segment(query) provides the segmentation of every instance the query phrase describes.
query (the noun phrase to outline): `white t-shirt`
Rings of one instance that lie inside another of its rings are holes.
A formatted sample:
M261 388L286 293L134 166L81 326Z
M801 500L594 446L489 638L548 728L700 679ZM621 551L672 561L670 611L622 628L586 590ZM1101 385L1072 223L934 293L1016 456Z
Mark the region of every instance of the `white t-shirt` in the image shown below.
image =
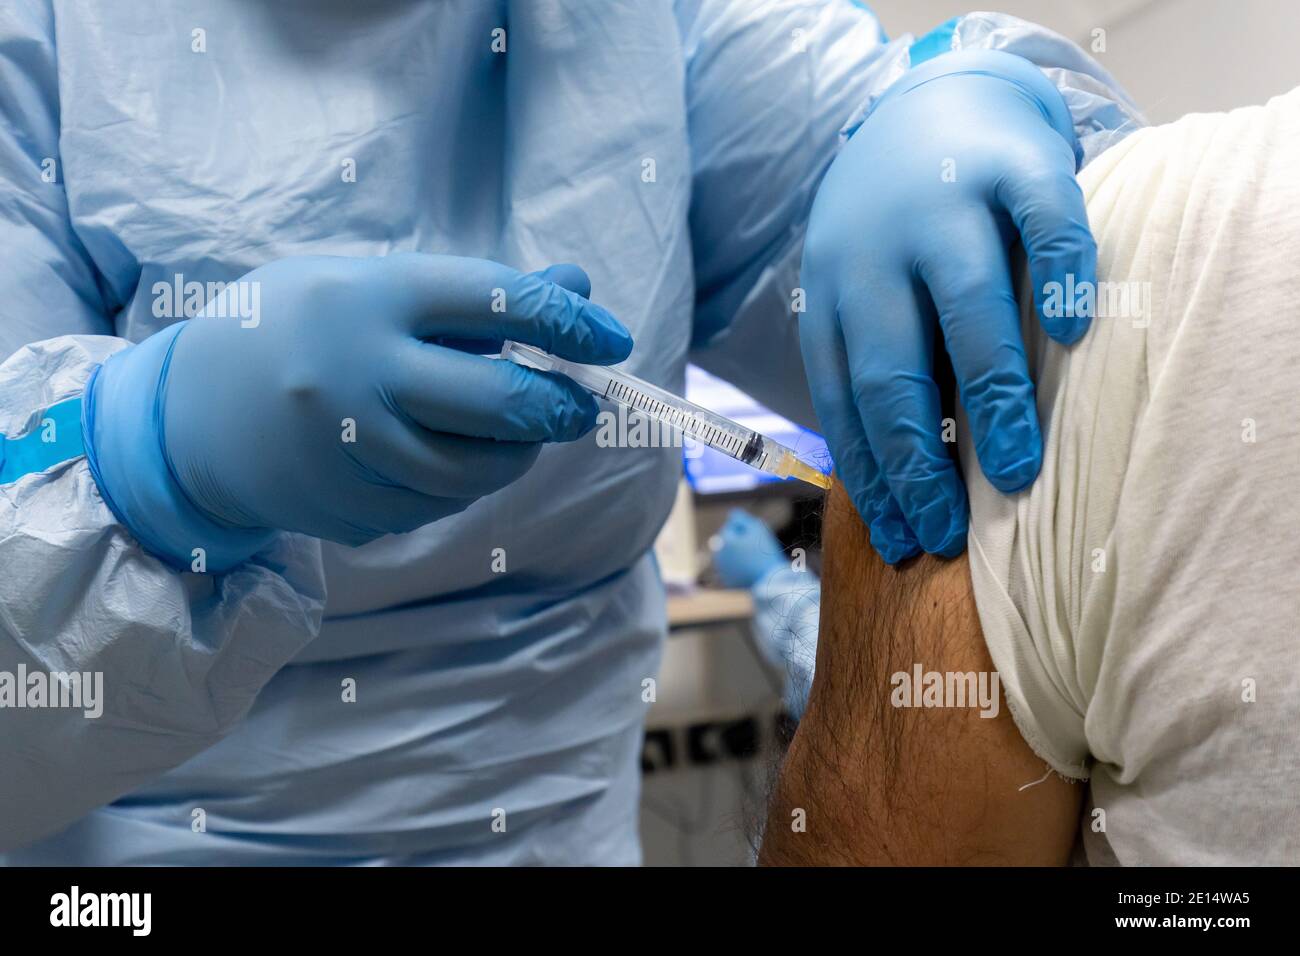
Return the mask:
M1300 864L1300 313L1300 94L1298 90L1260 107L1188 116L1173 124L1137 132L1093 162L1080 177L1099 250L1098 314L1083 341L1068 349L1049 341L1026 307L1023 324L1044 432L1044 469L1032 489L1008 498L980 476L964 421L962 456L971 499L970 569L984 634L1014 716L1028 744L1061 774L1091 780L1082 831L1089 862L1133 864Z

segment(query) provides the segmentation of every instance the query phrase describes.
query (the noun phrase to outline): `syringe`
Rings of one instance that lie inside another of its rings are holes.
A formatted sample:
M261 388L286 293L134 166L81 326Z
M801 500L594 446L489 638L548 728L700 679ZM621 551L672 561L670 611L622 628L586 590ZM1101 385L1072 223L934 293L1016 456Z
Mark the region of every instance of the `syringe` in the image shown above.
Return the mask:
M772 439L634 376L610 367L574 363L554 356L530 346L506 340L499 356L526 367L563 374L599 397L615 402L647 417L675 428L692 438L754 468L784 479L795 478L825 489L832 487L829 476L800 459L794 450Z

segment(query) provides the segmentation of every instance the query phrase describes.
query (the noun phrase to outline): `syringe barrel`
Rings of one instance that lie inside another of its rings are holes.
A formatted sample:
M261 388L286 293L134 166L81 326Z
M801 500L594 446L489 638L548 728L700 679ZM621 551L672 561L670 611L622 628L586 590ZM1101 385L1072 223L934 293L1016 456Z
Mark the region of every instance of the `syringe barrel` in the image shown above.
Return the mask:
M536 369L564 374L599 397L615 402L678 429L689 437L721 450L741 461L758 467L764 451L763 436L638 377L614 368L573 363L519 343L506 341L501 356Z
M817 469L802 461L793 449L631 374L609 367L574 363L513 341L505 341L500 357L531 368L563 374L598 396L625 406L651 419L678 429L683 434L755 468L783 478L795 478L829 489L829 479Z

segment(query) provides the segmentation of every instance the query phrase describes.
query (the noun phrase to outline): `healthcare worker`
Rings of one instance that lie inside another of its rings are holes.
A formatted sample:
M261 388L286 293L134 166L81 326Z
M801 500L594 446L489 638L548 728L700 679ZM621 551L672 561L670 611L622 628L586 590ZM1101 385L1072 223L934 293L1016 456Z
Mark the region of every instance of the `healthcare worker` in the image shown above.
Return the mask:
M491 343L513 336L585 362L616 362L669 389L681 389L688 354L790 416L825 429L842 475L886 555L961 548L966 500L939 442L927 353L940 329L962 380L985 470L1005 489L1033 480L1040 448L1012 305L1008 247L1023 241L1035 279L1092 276L1094 252L1073 172L1136 116L1103 69L1061 38L1004 16L967 16L919 42L885 39L870 12L849 0L305 2L10 0L0 12L0 413L7 457L0 486L0 671L102 674L102 714L46 706L0 708L0 842L19 863L635 863L643 683L657 673L666 612L650 546L673 500L681 459L674 449L599 447L589 431L596 407L563 380L491 364ZM1064 342L1083 331L1071 319L1048 326ZM819 423L798 360L801 335Z
M760 651L769 664L784 674L783 701L789 715L799 721L806 707L815 669L821 597L820 580L814 571L787 556L775 535L759 517L738 508L732 510L722 528L710 541L717 578L725 587L749 590L754 604L753 634Z

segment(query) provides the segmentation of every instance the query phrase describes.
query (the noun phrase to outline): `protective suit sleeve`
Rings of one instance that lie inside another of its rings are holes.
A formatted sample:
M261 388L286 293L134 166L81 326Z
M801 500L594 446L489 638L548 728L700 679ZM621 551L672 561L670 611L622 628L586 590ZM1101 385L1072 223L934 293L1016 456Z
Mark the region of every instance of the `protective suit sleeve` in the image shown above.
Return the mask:
M317 542L282 534L251 561L220 577L175 572L144 552L106 506L87 465L80 395L94 368L128 343L113 337L109 315L116 303L71 224L59 147L59 87L54 12L44 0L18 0L0 5L0 314L0 409L0 709L0 850L37 839L150 780L215 742L245 713L266 681L318 632L323 603L323 578Z
M804 370L798 361L799 271L805 226L818 185L841 145L858 127L884 92L913 66L948 50L997 49L1029 59L1055 84L1069 109L1080 148L1076 157L1080 167L1145 122L1133 102L1109 73L1070 41L1048 30L999 13L972 13L947 22L919 40L907 33L889 42L871 12L852 0L809 3L799 0L678 0L676 7L687 63L687 101L692 153L691 232L697 291L691 359L801 424L816 428Z
M101 280L70 223L59 144L58 69L53 37L53 14L47 3L29 0L0 5L0 246L5 267L0 275L0 360L26 343L71 333L112 334L112 328L101 290Z
M809 4L801 0L678 0L676 7L686 63L686 93L692 164L690 227L696 284L692 360L801 424L813 425L815 418L799 358L796 303L792 299L798 280L803 231L818 183L837 152L837 138L845 120L875 87L873 65L905 56L905 45L887 44L873 15L848 0Z
M61 414L76 404L93 369L125 343L109 337L69 336L24 346L0 366L0 453L0 611L0 850L27 843L134 789L216 742L244 715L265 683L318 633L325 595L318 541L282 533L264 550L226 575L177 573L143 550L106 507L86 463L79 417Z
M975 12L947 21L917 40L906 34L899 41L907 41L904 57L872 71L878 82L845 125L841 137L847 140L871 111L880 97L907 70L941 54L954 51L997 50L1019 56L1035 64L1056 87L1069 109L1078 146L1076 158L1079 169L1131 133L1147 124L1136 104L1111 74L1073 42L1055 32L1008 15L989 12Z

